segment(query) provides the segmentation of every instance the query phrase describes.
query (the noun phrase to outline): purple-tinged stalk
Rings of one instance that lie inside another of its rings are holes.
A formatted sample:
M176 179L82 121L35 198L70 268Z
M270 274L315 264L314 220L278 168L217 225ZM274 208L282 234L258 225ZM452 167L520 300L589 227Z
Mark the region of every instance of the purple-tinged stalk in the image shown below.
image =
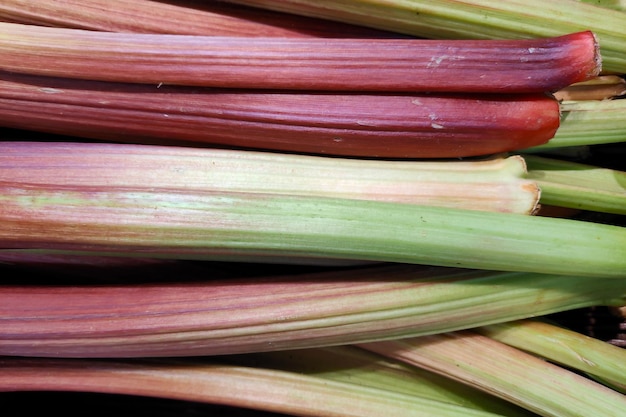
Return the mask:
M487 155L538 146L549 141L556 134L560 121L560 109L557 101L544 95L480 95L386 94L262 91L155 86L72 80L2 73L0 79L0 126L117 142L138 142L235 147L303 153L365 157L406 158L451 158Z
M525 40L477 40L371 39L352 39L229 37L117 33L46 27L0 22L0 69L10 72L90 80L158 85L184 85L213 87L294 90L404 92L521 93L555 91L571 84L598 76L601 64L597 42L592 32L579 32L552 38Z
M114 357L200 356L272 351L359 343L459 330L595 305L624 305L626 283L619 279L593 279L564 275L493 272L399 265L375 265L304 274L217 279L202 282L99 285L2 285L0 291L0 356Z
M601 384L556 365L482 335L468 331L463 332L445 333L416 338L389 341L359 345L365 349L408 364L432 371L498 396L545 417L584 417L592 415L613 416L624 416L626 412L626 396Z

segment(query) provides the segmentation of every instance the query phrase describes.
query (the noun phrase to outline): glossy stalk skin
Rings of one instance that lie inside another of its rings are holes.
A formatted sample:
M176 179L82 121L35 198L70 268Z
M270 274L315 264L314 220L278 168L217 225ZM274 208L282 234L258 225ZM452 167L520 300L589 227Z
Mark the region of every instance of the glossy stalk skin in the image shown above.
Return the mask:
M426 417L434 415L445 417L499 417L492 413L419 397L289 372L228 365L212 362L169 360L137 361L55 360L3 358L0 362L0 391L32 391L51 390L114 393L176 399L242 407L306 417L328 416L345 417L382 417L392 414L413 417Z
M267 37L325 37L334 38L349 37L368 38L393 36L390 32L359 26L254 8L217 1L208 2L200 1L169 1L137 0L130 2L123 0L39 0L35 2L27 0L4 0L0 5L0 20L8 22L46 26L93 30L98 31L132 33L152 33L215 36Z
M593 32L579 32L553 38L522 40L349 39L230 37L116 33L45 27L0 22L0 69L9 72L113 82L196 86L226 88L373 92L540 93L557 90L574 83L587 80L599 74L601 58Z
M63 186L74 186L102 188L117 187L140 189L186 190L193 192L236 192L318 196L394 202L489 211L531 214L536 211L540 193L535 181L525 179L527 172L524 159L519 156L504 156L462 161L397 161L338 158L223 149L101 143L24 142L0 141L0 178L15 183L56 187Z
M119 142L203 145L342 156L402 158L451 158L486 155L537 146L547 143L556 133L561 120L558 101L544 95L466 95L331 93L240 90L155 86L71 80L3 73L0 82L0 126Z
M361 345L366 350L378 353L386 357L441 374L506 399L544 417L581 417L596 415L626 417L626 396L603 385L517 349L471 331L461 331L401 340L388 341Z
M562 35L583 30L592 30L599 37L604 71L621 74L626 73L626 12L613 10L570 0L509 0L495 2L491 0L353 0L346 1L322 0L313 3L307 0L228 0L234 3L374 27L426 38L445 39L520 39Z
M438 333L509 321L594 305L623 305L626 288L625 280L525 273L506 273L404 265L384 264L307 273L214 279L197 282L94 285L4 285L0 287L0 355L11 356L76 357L120 357L197 356L260 352L342 345Z

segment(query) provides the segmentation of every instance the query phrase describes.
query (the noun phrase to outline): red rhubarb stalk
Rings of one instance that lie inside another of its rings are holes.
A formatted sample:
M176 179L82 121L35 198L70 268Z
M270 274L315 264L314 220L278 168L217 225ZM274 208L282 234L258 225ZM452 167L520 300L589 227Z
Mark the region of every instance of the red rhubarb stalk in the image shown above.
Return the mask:
M189 143L332 155L402 158L451 158L492 154L536 146L548 142L555 134L561 121L558 101L544 95L499 95L365 94L266 92L222 89L222 90L166 86L159 87L136 84L120 84L24 76L4 73L0 82L0 126L104 140L150 143Z
M93 80L151 84L155 85L170 84L214 87L348 91L455 92L520 93L554 91L576 82L584 81L598 74L600 69L598 46L594 34L588 31L550 38L522 40L444 40L404 39L351 39L228 37L116 33L45 27L0 22L0 69L13 72Z

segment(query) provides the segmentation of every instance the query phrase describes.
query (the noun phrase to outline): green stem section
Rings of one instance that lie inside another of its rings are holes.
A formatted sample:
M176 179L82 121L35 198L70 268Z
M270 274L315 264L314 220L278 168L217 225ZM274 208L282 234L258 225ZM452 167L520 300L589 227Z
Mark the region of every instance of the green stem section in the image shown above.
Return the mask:
M113 362L25 359L0 359L0 391L53 390L110 393L147 396L213 403L304 416L371 417L382 417L390 414L417 417L426 417L434 415L445 417L497 417L494 414L422 398L341 382L281 371L214 364L169 361L135 362Z
M445 38L450 39L469 38L482 39L543 37L585 30L592 30L599 36L604 70L621 73L626 73L626 13L570 0L554 0L549 2L537 0L509 0L496 2L488 0L436 0L357 0L341 1L323 0L312 3L306 0L231 0L231 2L305 15L358 24L429 38Z
M590 165L531 155L524 155L529 168L528 178L538 182L541 190L541 203L556 206L626 215L626 172L603 168Z
M0 287L0 356L103 357L196 356L259 352L338 345L438 333L532 317L581 307L601 305L623 305L626 294L626 280L538 274L493 272L421 267L391 264L284 276L213 280L206 282L178 284L125 284L102 286L83 285L46 287L32 285Z
M363 200L236 192L197 192L182 190L158 189L155 183L143 189L116 187L45 186L4 183L0 188L0 247L7 249L34 249L49 253L68 252L90 254L117 254L196 259L239 260L243 259L296 260L325 258L396 262L482 269L575 275L579 276L624 278L626 267L626 228L574 220Z
M622 0L580 0L582 2L609 9L615 10L626 11L626 1Z
M354 346L346 345L326 348L304 349L237 355L222 356L219 360L232 365L260 367L298 373L336 381L350 383L434 400L489 412L506 417L530 417L530 413L520 407L471 387L425 370L409 366L400 362L387 359L380 355L365 351Z
M626 350L610 344L552 324L530 320L525 320L497 324L479 328L477 331L493 339L552 361L589 374L609 383L614 387L619 388L626 393Z
M409 364L438 373L473 386L506 399L542 416L549 417L584 417L595 415L621 417L626 416L626 397L619 393L605 386L487 337L468 331L362 345L366 349Z
M548 150L556 148L624 142L626 138L626 100L618 99L614 100L603 100L597 101L593 100L573 101L561 102L561 124L553 138L547 143L526 149L524 153Z

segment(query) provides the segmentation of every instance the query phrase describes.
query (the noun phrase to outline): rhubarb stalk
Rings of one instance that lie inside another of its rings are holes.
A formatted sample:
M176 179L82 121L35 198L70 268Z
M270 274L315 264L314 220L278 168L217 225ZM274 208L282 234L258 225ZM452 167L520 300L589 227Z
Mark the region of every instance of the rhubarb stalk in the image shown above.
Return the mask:
M525 158L530 168L527 177L536 181L541 189L541 202L549 205L618 214L626 214L626 172L579 163L527 154Z
M151 0L135 0L131 2L120 0L39 0L35 2L27 0L3 0L0 4L0 20L17 23L85 29L97 31L146 33L159 33L214 36L271 37L382 37L392 35L387 32L364 27L282 13L220 2L166 2Z
M600 58L595 36L590 32L579 32L552 38L525 40L478 40L370 39L349 39L230 37L116 33L45 27L0 22L0 70L21 73L92 80L159 85L167 84L216 87L303 90L410 92L447 92L520 93L555 91L573 83L587 80L600 74Z
M597 378L626 394L626 350L612 345L601 340L589 337L573 331L545 322L537 320L520 320L486 326L478 328L478 332L503 343L534 354L545 359L585 373Z
M26 76L2 73L0 84L0 126L120 142L138 142L238 147L293 152L364 157L411 158L450 158L485 155L538 146L547 142L555 135L560 123L559 102L543 95L467 95L329 93L273 91L256 92L224 89L220 90L183 87L112 83Z
M568 275L492 272L391 264L356 267L302 274L215 279L195 282L94 285L5 285L0 288L0 356L115 357L195 356L259 352L338 345L432 334L509 321L594 305L623 305L626 288L624 279L593 279ZM199 278L196 272L187 279Z
M495 2L491 0L415 0L411 1L391 0L355 0L345 1L321 0L314 3L307 0L231 0L229 2L362 25L399 32L426 38L451 39L514 39L556 36L583 30L591 30L599 36L605 70L618 73L626 73L626 12L618 11L570 0L507 0Z
M453 161L396 161L338 158L223 149L96 143L22 142L0 142L0 178L14 183L55 187L76 186L91 188L119 187L139 190L147 187L198 192L235 192L317 196L384 201L491 211L531 214L536 210L540 194L536 182L523 178L527 175L524 158L517 156L488 158L481 160Z
M561 103L562 117L561 124L555 135L550 141L527 150L533 152L549 150L566 147L593 145L623 142L626 136L626 100L617 99L613 100L594 100L566 101Z
M531 413L513 404L469 386L427 371L385 358L380 355L349 345L322 348L302 349L236 355L220 356L219 360L223 363L234 365L258 367L298 373L341 382L346 382L415 396L445 402L509 417L530 417Z
M399 203L313 196L235 192L209 192L159 187L157 179L143 188L109 187L54 186L5 182L0 184L0 247L6 249L31 249L50 253L117 254L136 256L157 256L183 259L305 261L309 259L342 259L396 262L500 270L563 274L582 276L623 278L626 270L626 228L575 220Z
M0 360L0 391L32 391L51 390L113 393L185 400L235 406L302 416L380 417L392 414L414 417L426 417L434 415L445 417L498 417L496 414L425 398L342 382L282 371L199 362L169 360L124 362L118 361L17 359L5 358Z
M441 374L504 398L544 417L584 417L592 415L613 416L624 416L626 408L626 397L610 388L482 335L467 331L434 335L416 338L359 345L366 349L409 364Z

